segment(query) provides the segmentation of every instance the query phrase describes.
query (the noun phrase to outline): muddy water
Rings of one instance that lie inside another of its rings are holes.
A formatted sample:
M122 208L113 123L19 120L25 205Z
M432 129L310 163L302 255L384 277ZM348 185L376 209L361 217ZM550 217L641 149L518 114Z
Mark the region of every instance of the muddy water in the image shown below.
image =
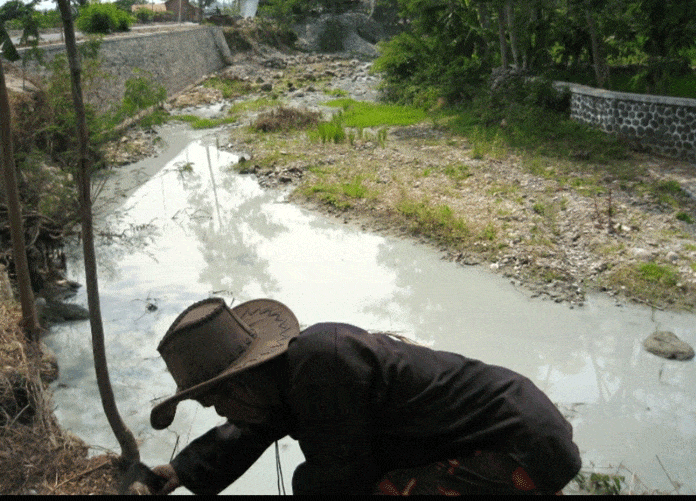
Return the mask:
M216 147L226 141L224 133L196 132L173 126L162 130L167 146L159 156L125 168L107 181L96 205L101 302L112 382L121 413L142 444L142 459L151 465L167 462L174 451L222 420L213 413L189 402L182 405L171 428L157 433L149 427L149 411L155 401L174 392L174 385L156 351L157 343L176 316L192 302L213 295L224 297L229 303L270 296L289 305L304 326L328 320L354 323L367 329L395 331L439 349L452 351L510 368L530 377L556 402L573 424L586 469L625 475L638 488L674 490L670 480L683 484L680 493L696 493L696 371L694 362L669 362L644 352L640 342L656 329L670 330L694 346L696 342L696 316L618 305L604 297L590 297L584 307L576 308L532 298L484 268L466 268L440 259L439 253L411 242L367 233L287 203L285 192L262 190L252 176L239 176L229 168L238 158ZM60 423L99 449L119 450L103 415L93 374L88 321L55 327L46 341L56 352L63 372L54 389ZM226 493L278 493L273 447ZM288 492L292 471L303 459L297 444L288 438L280 442L282 470ZM79 249L74 248L68 263L71 278L85 283ZM74 300L86 305L84 289Z

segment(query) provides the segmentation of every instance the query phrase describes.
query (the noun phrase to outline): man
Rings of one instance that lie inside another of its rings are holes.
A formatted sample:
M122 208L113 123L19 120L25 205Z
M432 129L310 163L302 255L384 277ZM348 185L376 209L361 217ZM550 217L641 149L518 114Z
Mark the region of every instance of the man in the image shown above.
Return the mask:
M581 463L577 446L572 441L572 428L548 398L527 378L501 367L489 365L455 354L403 342L384 334L370 334L356 326L334 323L317 324L300 332L297 319L285 305L269 299L258 299L228 309L223 300L214 298L194 303L177 318L157 347L178 386L177 393L156 406L150 415L153 428L164 429L172 423L178 402L192 398L228 419L228 423L213 429L188 445L170 464L156 467L154 471L168 480L161 493L169 493L181 484L196 494L216 494L240 477L273 442L287 435L298 441L306 460L295 470L292 482L294 494L329 493L381 493L385 494L554 493L563 488L579 471Z

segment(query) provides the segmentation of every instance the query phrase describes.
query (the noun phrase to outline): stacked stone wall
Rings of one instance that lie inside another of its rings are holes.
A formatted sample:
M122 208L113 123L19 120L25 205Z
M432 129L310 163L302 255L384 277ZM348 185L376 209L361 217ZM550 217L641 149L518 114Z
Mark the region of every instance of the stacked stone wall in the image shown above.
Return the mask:
M99 99L111 103L119 102L123 96L126 80L135 75L135 70L144 70L152 75L153 81L164 86L170 96L205 76L231 64L232 56L224 38L221 26L197 26L188 28L140 34L130 33L124 36L108 37L102 40L99 56L102 60L101 69L110 75L103 88L98 93ZM57 54L65 52L65 46L61 44L41 46L45 62L52 60ZM41 73L46 70L32 61L27 70Z
M696 160L696 99L679 98L609 91L566 82L555 82L556 87L567 87L571 93L571 118L575 120L593 125L609 133L616 134L634 140L647 150L670 157Z

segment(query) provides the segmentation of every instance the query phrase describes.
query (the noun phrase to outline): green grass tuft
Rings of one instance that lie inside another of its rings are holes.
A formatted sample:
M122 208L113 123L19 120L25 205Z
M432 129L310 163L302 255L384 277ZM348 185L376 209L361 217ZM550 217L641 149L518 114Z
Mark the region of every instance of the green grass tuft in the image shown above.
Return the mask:
M422 121L426 119L427 115L425 111L419 108L388 104L378 104L367 102L362 102L347 98L334 100L324 103L328 106L342 108L341 120L344 126L360 128L383 126L405 126L414 124Z

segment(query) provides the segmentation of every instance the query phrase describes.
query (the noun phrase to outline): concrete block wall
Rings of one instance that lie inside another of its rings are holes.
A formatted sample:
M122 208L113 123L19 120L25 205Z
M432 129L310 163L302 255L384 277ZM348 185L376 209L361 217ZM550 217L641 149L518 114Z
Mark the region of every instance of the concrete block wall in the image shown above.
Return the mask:
M571 118L575 120L593 125L607 132L621 135L636 140L648 150L670 157L696 160L696 99L679 98L610 91L566 82L555 82L556 87L568 87L571 93Z
M126 80L132 76L136 68L151 73L154 82L165 86L168 97L177 92L206 75L219 70L232 63L232 56L224 38L221 26L196 26L166 31L139 34L133 33L103 39L99 54L103 61L101 69L112 76L105 81L104 88L95 93L100 101L119 102L123 96ZM50 61L57 54L66 52L63 44L41 46L46 61ZM44 71L32 62L29 71Z

